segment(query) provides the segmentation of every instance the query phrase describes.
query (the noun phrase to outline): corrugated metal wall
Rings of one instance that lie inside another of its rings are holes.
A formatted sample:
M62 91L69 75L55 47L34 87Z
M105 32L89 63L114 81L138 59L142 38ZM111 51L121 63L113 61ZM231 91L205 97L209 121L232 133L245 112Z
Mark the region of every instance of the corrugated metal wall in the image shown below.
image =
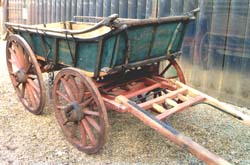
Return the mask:
M250 0L39 0L8 0L8 17L10 22L24 23L33 24L55 22L59 21L72 20L73 16L107 16L113 13L118 13L120 17L139 18L141 19L153 17L160 17L172 15L177 15L185 13L199 6L202 9L196 22L191 23L187 31L183 46L183 55L181 58L181 63L189 83L195 87L210 94L211 95L233 103L250 107L250 28Z

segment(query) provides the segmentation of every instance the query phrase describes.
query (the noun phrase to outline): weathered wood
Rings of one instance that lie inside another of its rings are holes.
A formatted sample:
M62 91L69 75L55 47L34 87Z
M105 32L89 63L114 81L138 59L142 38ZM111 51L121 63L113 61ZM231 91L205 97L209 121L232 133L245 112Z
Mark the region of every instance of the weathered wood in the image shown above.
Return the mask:
M114 13L111 13L111 0L103 0L103 15L101 15L105 17L110 15Z
M134 103L128 100L125 96L119 96L115 98L118 103L121 103L126 106L130 108L129 109L128 111L147 125L161 134L176 144L184 148L189 151L198 158L203 161L209 164L221 164L225 165L229 164L228 162L214 154L209 151L195 142L190 138L185 136L178 132L173 128L169 125L158 120L157 120L151 115L142 109Z
M242 44L245 40L245 36L247 24L247 17L249 9L249 0L240 0L242 1L235 0L231 0L230 11L228 23L227 37L225 51L223 67L221 89L220 93L220 97L224 100L238 100L239 95L240 96L238 92L239 88L239 83L235 84L236 81L239 80L240 76L240 72L242 64L242 60L243 61L248 59L242 58L243 54L244 44ZM235 24L237 21L237 27Z
M181 88L186 88L188 92L188 94L192 96L196 96L198 95L203 97L206 98L204 101L214 106L219 108L220 109L224 112L228 114L230 114L237 119L243 123L247 125L250 125L250 116L246 115L232 107L216 99L201 92L182 83L178 81L175 81L173 82ZM172 79L171 81L173 81Z
M139 0L128 0L128 18L137 18L137 1Z

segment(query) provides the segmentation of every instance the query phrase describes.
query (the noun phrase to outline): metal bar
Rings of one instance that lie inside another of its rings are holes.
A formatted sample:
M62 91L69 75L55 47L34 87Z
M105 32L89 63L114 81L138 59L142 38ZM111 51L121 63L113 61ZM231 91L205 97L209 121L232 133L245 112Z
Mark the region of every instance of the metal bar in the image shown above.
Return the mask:
M177 105L178 106L172 107L174 108L169 109L165 112L156 116L157 119L162 120L163 120L173 114L181 111L193 105L194 104L201 102L205 100L205 97L201 96L196 96L195 98L189 99L189 100Z
M143 109L135 103L127 99L126 97L122 96L118 96L117 98L116 96L116 101L128 107L128 111L147 125L169 139L170 140L176 144L189 151L195 156L201 160L209 164L221 164L225 165L230 164L230 163L216 155L212 153L205 148L200 145L192 140L192 139L183 135L177 131L169 125L168 124L156 119L155 117L148 112Z

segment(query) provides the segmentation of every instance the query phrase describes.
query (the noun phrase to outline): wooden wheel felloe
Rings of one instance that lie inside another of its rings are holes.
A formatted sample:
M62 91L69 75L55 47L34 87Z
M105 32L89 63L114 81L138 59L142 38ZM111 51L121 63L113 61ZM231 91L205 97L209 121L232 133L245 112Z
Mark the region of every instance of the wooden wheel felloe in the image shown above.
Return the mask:
M43 81L42 74L38 63L34 54L32 50L28 44L21 36L17 35L13 35L8 38L6 48L6 55L7 65L11 81L15 89L20 100L27 110L34 114L40 114L44 108L46 96L45 95L45 87Z
M56 77L54 83L53 91L54 105L55 115L61 127L69 142L75 146L79 150L88 153L94 153L98 152L100 148L104 145L107 130L108 126L108 120L105 106L102 98L98 90L93 82L86 76L78 70L73 68L66 68L59 72Z
M160 72L160 76L164 76L167 79L177 79L181 82L185 84L186 83L184 75L182 70L180 66L176 60L172 59L168 60L165 61L168 63L164 64L167 66Z

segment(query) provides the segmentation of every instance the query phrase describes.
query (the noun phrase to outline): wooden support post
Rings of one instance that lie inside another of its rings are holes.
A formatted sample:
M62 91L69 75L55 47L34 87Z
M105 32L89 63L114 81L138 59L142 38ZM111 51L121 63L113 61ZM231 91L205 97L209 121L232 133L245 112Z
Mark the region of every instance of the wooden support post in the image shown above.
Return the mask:
M227 162L227 161L212 153L192 140L192 139L185 136L176 131L176 130L169 125L156 119L153 115L150 114L135 103L127 99L126 97L122 96L117 96L115 100L119 103L121 103L126 106L130 108L129 109L128 111L147 125L152 128L176 144L191 152L192 154L201 160L209 164L222 164L224 165L231 164Z

